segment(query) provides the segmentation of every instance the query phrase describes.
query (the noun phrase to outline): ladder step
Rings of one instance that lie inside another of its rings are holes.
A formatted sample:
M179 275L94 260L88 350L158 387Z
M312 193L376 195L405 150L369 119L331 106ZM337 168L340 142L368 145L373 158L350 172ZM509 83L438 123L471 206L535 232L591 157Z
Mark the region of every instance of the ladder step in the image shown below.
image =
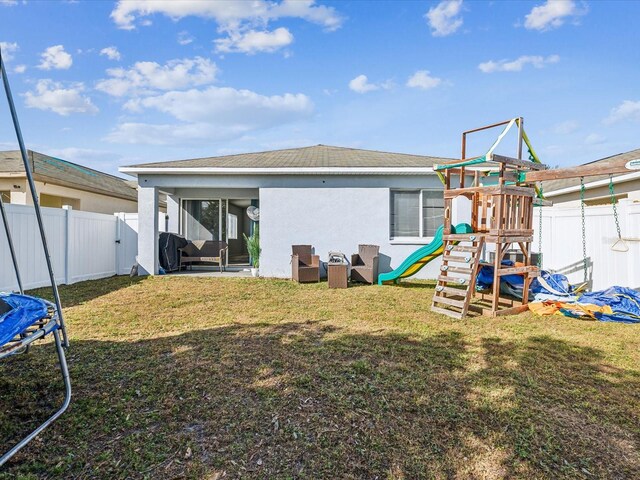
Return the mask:
M458 319L462 319L462 315L461 312L458 312L435 306L432 306L431 309L432 311L451 317Z
M447 254L443 256L443 260L448 262L461 263L469 263L475 258L472 256L459 256L448 254Z
M440 285L436 287L436 292L441 293L445 293L453 295L464 296L468 295L467 294L468 289L466 288L454 288Z
M476 253L480 250L475 246L465 246L457 244L452 244L447 247L448 252L449 251L468 252L472 253Z
M437 280L441 282L454 284L461 285L468 285L469 281L468 279L458 277L446 276L441 276L443 275L439 276Z
M465 305L465 301L463 300L456 300L446 297L438 296L434 296L433 298L433 302L436 303L440 303L460 308L460 309L464 309Z
M443 240L448 241L455 241L459 242L462 241L471 242L476 241L477 237L476 235L470 234L449 234L443 236Z
M442 265L441 267L441 271L445 272L449 272L463 274L468 275L470 278L473 269L469 268L458 267L447 265Z

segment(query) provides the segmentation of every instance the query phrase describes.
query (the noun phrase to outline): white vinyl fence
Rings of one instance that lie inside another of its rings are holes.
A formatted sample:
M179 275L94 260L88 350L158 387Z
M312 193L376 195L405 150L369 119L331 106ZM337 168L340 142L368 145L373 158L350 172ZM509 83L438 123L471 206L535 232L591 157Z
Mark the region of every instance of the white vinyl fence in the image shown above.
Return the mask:
M640 240L640 211L640 203L634 203L630 200L621 200L617 206L621 231L623 238L636 239L627 241L628 251L624 252L615 251L611 248L617 240L615 222L611 205L585 207L585 228L586 250L592 289L599 290L614 285L636 288L640 287ZM571 283L580 283L584 280L583 266L581 212L579 207L568 207L555 206L542 208L543 231L542 242L543 268L567 275ZM538 251L538 231L540 208L535 208L534 213L535 236L533 247L534 252Z
M123 214L109 215L63 209L42 208L42 213L57 284L69 284L85 280L102 278L120 274L128 274L135 261L137 253L137 214ZM22 278L24 289L35 288L49 285L49 279L41 242L33 207L20 205L5 204ZM0 226L0 291L17 290L17 283L4 229ZM163 213L162 215L161 227L165 225Z

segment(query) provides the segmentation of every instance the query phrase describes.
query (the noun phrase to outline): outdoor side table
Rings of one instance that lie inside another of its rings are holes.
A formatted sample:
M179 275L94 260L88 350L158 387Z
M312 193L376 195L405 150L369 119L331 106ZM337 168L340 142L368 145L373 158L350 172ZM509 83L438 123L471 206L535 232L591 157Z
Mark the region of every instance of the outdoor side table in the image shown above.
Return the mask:
M347 288L348 284L348 265L344 263L328 263L327 266L328 284L329 288Z

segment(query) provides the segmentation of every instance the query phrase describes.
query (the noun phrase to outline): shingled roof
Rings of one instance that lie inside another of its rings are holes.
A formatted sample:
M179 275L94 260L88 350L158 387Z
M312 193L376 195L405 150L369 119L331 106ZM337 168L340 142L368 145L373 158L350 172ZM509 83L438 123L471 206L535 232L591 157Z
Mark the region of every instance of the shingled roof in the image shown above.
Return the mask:
M141 164L124 167L123 171L129 170L154 168L188 168L192 169L203 168L244 168L248 169L291 168L394 168L431 167L435 163L450 159L436 157L386 152L322 145L305 147L212 157Z
M137 190L123 179L64 160L28 150L28 157L35 180L85 191L98 193L128 200L137 201ZM23 176L25 173L20 151L1 151L0 156L0 177L8 175L16 175Z
M551 192L581 185L580 184L580 178L569 178L567 179L553 180L542 182L543 189L544 193L551 193ZM596 164L605 166L609 163L624 161L624 162L636 159L640 159L640 149L636 149L628 152L615 155L591 162L584 165L591 165ZM609 178L609 175L601 175L597 176L584 177L585 184L607 179ZM621 176L618 174L614 176Z

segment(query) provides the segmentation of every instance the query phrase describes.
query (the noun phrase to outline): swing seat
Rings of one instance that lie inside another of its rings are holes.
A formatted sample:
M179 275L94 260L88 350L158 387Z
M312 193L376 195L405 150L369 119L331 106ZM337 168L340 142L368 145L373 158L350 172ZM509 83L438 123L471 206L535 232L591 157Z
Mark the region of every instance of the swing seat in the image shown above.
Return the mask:
M51 333L61 327L54 317L55 306L44 300L26 295L12 294L0 294L0 359L10 355L31 343L35 340Z

